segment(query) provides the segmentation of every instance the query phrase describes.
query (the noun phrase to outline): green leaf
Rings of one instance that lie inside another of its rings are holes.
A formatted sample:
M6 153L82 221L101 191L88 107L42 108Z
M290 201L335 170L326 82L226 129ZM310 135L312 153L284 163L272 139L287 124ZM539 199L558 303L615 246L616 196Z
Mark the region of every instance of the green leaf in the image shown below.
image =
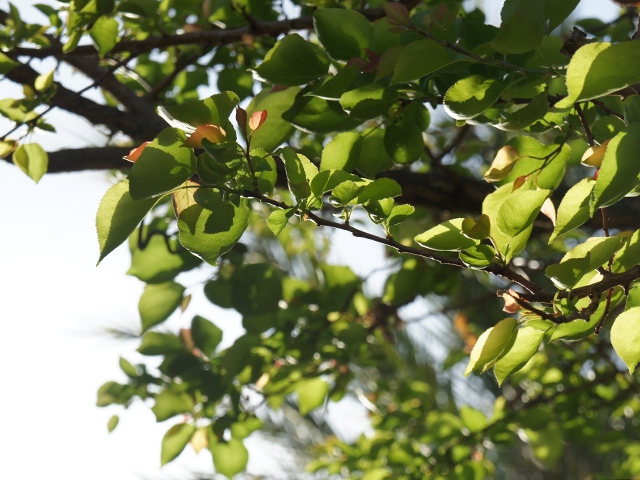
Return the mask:
M490 246L481 244L470 248L460 253L460 259L467 265L472 268L480 269L489 266L496 257L496 251Z
M479 244L478 240L471 239L465 236L462 232L462 224L465 218L460 218L447 221L415 237L414 240L425 247L435 250L454 251L466 250Z
M52 70L42 74L37 77L34 82L34 88L39 92L45 92L50 89L53 84L54 80L54 74L56 69Z
M166 128L144 149L128 175L131 198L138 200L145 199L163 194L183 184L195 171L195 158L193 150L182 146L186 139L185 134L176 128Z
M518 150L520 157L504 180L504 182L513 182L519 177L534 174L535 184L538 188L554 190L558 187L564 176L567 162L571 153L571 149L567 144L559 145L554 144L544 145L534 138L526 136L518 136L509 140L506 144ZM545 162L547 164L540 170Z
M356 199L364 188L365 184L364 182L356 182L348 180L348 181L343 182L334 188L331 193L332 201L337 201L340 205L344 206L358 203Z
M630 287L626 300L625 311L635 307L640 307L640 282L635 281Z
M164 236L158 234L151 237L144 249L140 250L138 246L138 235L130 235L129 240L129 247L131 254L131 266L127 273L146 283L163 283L174 279L179 273L190 270L200 265L202 261L183 248L176 240L169 240L173 251L168 250L167 241ZM153 223L144 229L143 235L148 234L153 226Z
M263 62L253 70L261 80L278 85L293 86L306 84L327 74L330 62L325 53L319 46L305 40L297 33L285 35L267 54Z
M348 91L343 94L340 99L340 103L344 110L348 112L351 117L361 120L366 120L387 113L389 109L397 100L397 94L394 90L375 84L365 84L353 90Z
M248 437L251 433L262 428L263 422L258 418L249 418L244 421L232 424L231 427L231 431L232 437L236 439L241 440Z
M272 92L268 88L263 90L253 98L247 109L247 115L250 117L254 112L265 110L269 113L266 120L260 128L252 134L251 143L252 148L262 148L268 152L271 152L291 136L294 129L293 125L282 118L282 114L291 108L300 90L301 89L291 87L280 91Z
M166 320L180 305L182 301L185 287L175 282L169 282L160 284L151 284L146 286L140 298L138 305L142 323L142 332Z
M319 378L314 378L301 383L296 390L298 394L298 404L301 415L305 415L315 409L323 405L329 390L329 386L327 382Z
M281 210L283 209L277 209L272 212L267 219L267 224L269 228L275 235L279 235L282 231L287 225L289 220L295 212L295 208Z
M154 198L138 201L134 200L129 194L129 181L125 180L109 188L101 200L96 217L96 223L100 252L98 263L117 247L125 241L156 203L158 199Z
M566 84L569 92L568 96L556 104L556 108L569 108L575 103L600 97L640 82L640 71L636 66L640 61L640 42L631 41L614 44L603 42L589 43L578 50L573 56L567 69Z
M124 358L120 356L119 363L120 369L130 378L134 379L139 377L139 374L137 369L128 361Z
M354 64L349 66L346 66L340 70L333 76L327 76L319 87L308 93L305 95L315 96L325 100L339 100L343 94L349 90L360 73L358 69Z
M160 115L173 127L180 128L188 132L203 124L211 124L223 127L229 137L233 130L228 120L233 110L240 100L236 94L232 92L223 92L203 99L186 102L174 106L162 107L159 110ZM256 147L259 145L252 145Z
M28 176L37 183L47 171L49 161L47 152L37 143L19 145L13 153L13 163Z
M619 273L627 271L640 264L640 230L636 230L623 244L619 251L616 253L612 267L612 273Z
M611 343L619 357L624 361L628 368L630 373L633 374L637 364L640 360L640 307L634 307L627 310L618 316L611 327Z
M599 238L589 238L583 243L578 245L564 255L560 263L551 265L546 268L545 272L559 288L573 288L581 278L586 274L594 270L608 261L618 248L621 241L621 237L601 237Z
M370 22L361 14L353 10L333 8L325 8L314 11L314 27L320 41L330 56L336 60L349 60L355 57L363 57L366 49L372 48L374 31Z
M498 228L502 233L511 238L515 237L530 227L540 211L543 204L550 194L551 190L531 190L527 191L517 191L504 201L497 213L496 222Z
M523 129L531 125L546 115L549 107L548 100L548 92L544 91L532 99L528 104L512 113L505 119L506 120L495 127L507 131L515 131Z
M496 79L487 79L479 75L473 75L457 82L446 92L444 101L445 111L453 118L457 120L469 120L479 115L485 110L495 103L508 86Z
M422 130L414 124L406 122L402 122L398 124L390 125L384 132L384 142L385 150L394 161L401 164L408 164L418 160L424 151L424 141L422 135Z
M490 237L491 222L488 216L483 214L477 221L472 217L466 217L462 223L462 232L468 237L477 240L482 240Z
M383 480L389 477L391 474L389 471L381 468L376 468L367 471L363 476L361 480Z
M215 280L210 281L205 285L204 290L205 295L210 302L222 308L233 308L233 304L231 298L231 283L227 280L219 278Z
M196 426L191 424L182 423L173 426L167 431L162 440L161 457L161 467L175 459L184 449L195 432L196 430Z
M191 332L194 343L206 356L211 357L214 353L216 348L222 340L223 336L223 332L215 324L200 316L196 315L192 320L191 325Z
M512 335L517 326L517 321L512 318L506 318L484 332L478 339L472 350L468 364L464 374L466 376L475 371L483 371L490 367L492 362L498 357L509 344Z
M494 368L494 372L499 385L501 385L508 376L522 368L531 358L535 354L543 340L545 332L531 326L527 326L518 329L512 337L510 344L501 355L496 362Z
M250 209L247 201L243 199L237 202L231 201L224 201L221 193L210 191L206 194L208 202L206 208L200 204L190 206L181 213L178 220L179 236L181 244L194 254L211 264L215 264L218 257L227 252L237 243L248 225Z
M491 47L503 54L518 54L528 52L537 48L543 39L545 25L544 6L545 1L535 0L506 0L501 13L502 22L498 34L490 43Z
M244 315L257 315L271 313L276 313L279 309L278 303L282 298L283 293L281 276L275 268L267 264L261 263L254 264L246 264L236 269L231 279L232 288L231 291L231 296L234 307L237 311Z
M73 51L78 45L84 33L84 31L79 30L75 30L70 33L68 40L64 45L62 49L63 53L69 53Z
M465 427L472 433L481 432L488 424L486 415L480 411L476 409L469 406L464 406L459 409L460 417Z
M605 309L610 309L614 308L624 300L625 296L621 287L615 287L610 302L607 302L608 291L605 291L601 296L599 304L597 309L590 317L588 321L580 319L558 325L551 337L550 341L562 340L566 342L570 342L580 340L585 338L592 334L605 312ZM587 298L582 298L575 303L575 309L581 309L587 307L591 300Z
M218 73L217 84L219 91L230 91L236 93L240 99L242 99L253 96L253 85L254 81L251 73L243 69L231 68L225 68Z
M564 20L573 12L581 0L565 0L561 2L554 0L545 0L544 5L544 10L545 16L549 21L548 31L551 32L556 28L561 25Z
M290 189L298 200L306 198L311 194L310 183L318 173L318 169L308 158L301 154L296 153L291 147L285 147L280 151L285 164L285 168Z
M361 120L355 119L347 115L338 102L328 101L318 97L307 96L299 94L291 108L282 114L282 118L290 122L297 128L306 132L321 134L350 130L356 128L361 122Z
M416 80L436 71L453 62L446 48L434 40L428 39L415 41L403 47L397 60L391 84L404 83Z
M344 132L337 135L327 144L323 150L320 165L320 171L333 170L342 170L350 173L356 165L362 144L362 138L358 132Z
M192 398L187 393L176 393L168 390L164 390L155 396L155 404L152 408L152 410L155 415L158 422L162 422L179 414L193 411L194 406Z
M0 51L0 75L4 75L8 73L15 68L21 65L21 63L10 58L6 55Z
M416 209L411 205L407 204L403 204L394 206L387 218L386 224L391 227L399 224L406 220L409 216L413 215Z
M367 184L358 196L358 202L363 204L370 201L373 201L396 197L402 195L402 189L396 181L388 178L381 178Z
M595 185L595 181L588 179L583 179L571 188L564 196L558 208L555 228L549 240L549 245L553 242L557 236L568 232L582 225L590 218L589 205L591 195Z
M108 17L102 16L92 26L89 33L98 48L99 56L102 58L113 49L117 42L118 30L118 23L116 19Z
M227 442L222 441L209 443L209 448L212 454L216 472L226 476L230 479L235 475L245 470L248 460L248 452L241 440L233 438Z
M624 116L626 124L628 125L632 123L640 122L640 96L629 96L624 102Z
M384 144L384 130L377 128L366 130L362 132L363 138L359 156L356 165L357 169L368 178L374 178L377 174L390 168L393 166L393 161L387 153Z
M499 229L495 220L502 205L507 199L511 197L513 190L513 182L503 185L494 192L486 196L483 202L482 209L482 213L491 219L490 224L490 236L494 244L506 261L510 261L512 257L524 248L532 230L532 225L520 234L514 238L510 238ZM520 188L520 190L526 188L526 184Z
M143 355L151 356L160 355L167 355L172 353L183 352L185 351L183 344L179 338L175 335L149 331L143 335L141 344L137 351Z
M117 426L119 422L119 418L117 415L113 415L109 420L107 426L109 434L110 433L114 431Z
M275 161L271 155L267 155L267 152L263 149L251 149L251 157L255 171L255 175L259 191L264 194L270 195L274 190L277 180L278 173Z
M640 122L630 125L623 131L610 140L605 153L591 199L590 212L592 217L597 208L609 206L621 199L635 187L637 178L640 173L640 164L637 160L637 154L640 149Z

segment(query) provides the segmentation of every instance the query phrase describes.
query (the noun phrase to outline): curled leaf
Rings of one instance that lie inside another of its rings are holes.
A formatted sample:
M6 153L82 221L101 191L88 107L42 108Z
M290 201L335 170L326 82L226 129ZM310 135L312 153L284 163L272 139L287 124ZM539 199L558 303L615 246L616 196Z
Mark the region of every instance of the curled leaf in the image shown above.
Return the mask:
M510 288L507 292L503 293L502 297L504 298L505 304L503 308L503 311L510 314L515 313L521 308L516 299L519 299L519 294L515 291Z
M607 146L610 140L607 140L601 144L603 145L597 146L589 147L582 156L581 163L586 166L600 168L606 152Z
M224 129L217 125L211 124L205 124L199 126L187 139L184 143L183 146L191 148L202 148L202 140L207 140L213 143L223 143L226 139L226 133Z
M556 210L554 205L551 199L547 198L543 204L541 209L541 213L548 217L551 221L555 228L556 222Z
M506 145L499 150L492 164L485 174L484 179L488 182L497 182L502 180L507 177L515 165L516 161L521 157L517 149L509 145Z
M131 150L127 156L123 157L124 159L132 162L135 163L138 159L146 147L151 143L153 142L149 141L148 141L143 143L139 146Z
M267 110L260 110L262 111L257 111L252 114L248 122L249 127L252 132L256 130L262 126L266 120L268 115Z

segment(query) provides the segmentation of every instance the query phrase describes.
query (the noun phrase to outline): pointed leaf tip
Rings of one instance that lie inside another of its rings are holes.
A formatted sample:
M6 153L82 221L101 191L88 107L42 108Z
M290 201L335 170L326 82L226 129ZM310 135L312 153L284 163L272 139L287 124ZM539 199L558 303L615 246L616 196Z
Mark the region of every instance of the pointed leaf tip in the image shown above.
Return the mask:
M138 159L146 147L151 143L153 142L149 141L148 141L143 143L139 146L131 150L127 156L123 157L124 159L132 162L135 163Z
M248 123L249 127L253 132L259 128L263 125L267 118L268 114L267 110L260 110L262 111L257 111L252 114L250 118Z

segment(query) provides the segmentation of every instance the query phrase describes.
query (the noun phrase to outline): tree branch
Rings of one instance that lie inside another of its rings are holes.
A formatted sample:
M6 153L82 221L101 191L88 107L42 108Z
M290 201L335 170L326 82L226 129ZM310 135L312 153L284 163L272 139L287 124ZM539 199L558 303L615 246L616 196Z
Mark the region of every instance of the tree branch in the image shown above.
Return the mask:
M297 30L309 30L313 28L313 15L306 15L298 18L273 21L264 21L254 20L251 25L234 28L212 30L162 36L150 36L143 40L123 40L116 44L110 53L132 52L143 53L156 49L165 49L172 46L185 45L219 46L241 41L245 36L260 37L267 36L274 37ZM82 45L68 53L63 53L61 44L44 48L16 47L8 53L15 55L36 58L46 58L52 56L59 58L63 58L71 56L88 56L97 55L97 49L92 45ZM357 10L369 20L373 21L384 17L386 12L381 8ZM420 2L415 0L401 2L410 10Z
M95 125L104 125L114 132L121 131L135 139L153 139L165 125L161 118L155 114L149 118L137 116L121 111L116 108L107 105L103 105L81 96L76 96L76 92L68 89L56 82L57 90L50 102L52 104L59 104L59 108L83 117ZM22 65L5 74L6 78L13 82L33 86L39 73L28 65Z

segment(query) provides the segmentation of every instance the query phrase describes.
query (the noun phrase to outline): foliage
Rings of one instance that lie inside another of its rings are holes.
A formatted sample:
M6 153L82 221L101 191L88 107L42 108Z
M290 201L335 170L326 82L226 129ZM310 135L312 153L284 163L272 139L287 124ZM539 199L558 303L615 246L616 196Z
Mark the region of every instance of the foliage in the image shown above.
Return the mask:
M0 152L37 182L46 171L57 171L53 156L18 132L55 129L44 120L51 108L66 108L132 138L129 175L106 192L96 217L101 260L128 238L133 260L129 273L147 284L140 303L140 354L160 358L157 369L120 360L126 383L108 382L98 392L99 407L151 399L157 421L173 420L162 441L162 465L172 461L188 446L210 450L216 472L231 478L245 469L249 457L242 440L257 430L271 428L269 411L294 407L302 418L316 425L327 403L354 396L369 410L373 433L348 444L325 431L322 441L307 447L309 472L361 479L475 479L507 477L513 471L547 470L549 478L566 478L579 472L618 478L640 476L638 409L640 234L633 198L640 192L640 61L640 42L635 39L632 9L608 24L589 18L578 22L592 37L577 29L563 37L548 32L572 26L569 16L580 1L506 0L499 28L486 24L482 10L463 8L460 1L322 2L288 3L301 17L283 21L281 3L148 0L70 0L57 9L39 4L49 23L25 24L14 6L2 16L0 73L24 86L24 99L0 99L0 113L17 125L0 139ZM374 293L350 268L329 264L320 231L340 230L387 247L389 270L383 292ZM202 287L211 304L240 312L245 333L224 349L222 326L198 314L179 332L165 332L162 322L189 303L180 273L209 268L210 278ZM424 343L403 320L404 308L420 297L440 305L453 340L441 345L449 354L423 358ZM27 56L68 62L90 77L104 92L106 105L93 104L58 84L56 71L39 74L20 62ZM467 403L473 384L494 400L493 409ZM199 99L211 71L217 72L218 93ZM468 357L465 375L480 374L477 383L459 383L460 363ZM442 201L434 184L450 188Z

